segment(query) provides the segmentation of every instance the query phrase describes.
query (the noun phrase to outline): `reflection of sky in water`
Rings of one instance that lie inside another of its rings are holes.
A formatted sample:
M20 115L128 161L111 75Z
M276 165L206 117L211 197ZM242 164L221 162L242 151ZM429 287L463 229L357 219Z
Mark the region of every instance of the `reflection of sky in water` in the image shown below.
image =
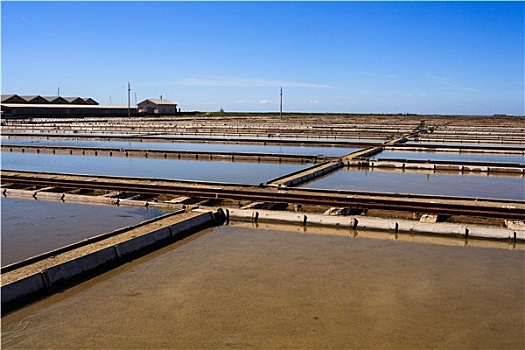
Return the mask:
M268 145L241 145L229 144L207 143L184 143L148 142L126 141L98 141L76 140L17 139L3 139L1 144L12 145L30 145L53 146L87 147L104 148L144 149L151 150L170 150L226 152L276 153L315 155L323 155L331 157L339 157L349 154L358 150L358 148L326 147L312 147L290 146Z
M221 161L207 161L140 158L80 156L9 152L2 152L2 169L29 171L56 172L101 175L173 179L253 184L264 183L272 179L312 165L307 164L252 163Z
M367 138L365 134L361 137L358 135L353 137L341 136L311 136L299 137L287 136L283 137L273 133L271 135L259 136L242 134L231 134L219 132L218 134L202 133L179 134L178 133L168 134L139 134L99 133L84 133L64 134L65 137L77 137L81 136L96 137L121 137L138 136L142 138L149 138L153 139L161 137L163 139L183 139L192 140L205 138L209 139L224 140L224 141L241 139L246 140L265 140L274 141L278 140L289 141L325 141L330 142L334 141L355 142L376 143L380 144L386 142L388 138ZM4 139L9 136L4 135Z
M483 153L459 153L437 152L420 152L390 151L384 151L371 158L374 159L388 158L403 159L426 160L437 160L460 161L473 161L478 162L501 163L525 163L525 155L494 154Z
M18 261L91 237L145 221L163 214L161 210L130 207L103 206L29 200L9 198L1 198L2 266Z
M525 200L525 183L523 177L488 176L484 174L470 175L457 175L425 172L379 171L369 171L345 168L302 186L309 188L336 189L354 191L365 191L422 194L487 198L510 199Z
M240 134L226 134L226 136L218 136L210 135L206 133L202 133L195 136L189 135L177 135L171 136L173 138L179 138L190 139L206 137L206 138L221 139L234 139L261 140L269 140L273 141L277 140L294 141L325 141L330 142L334 141L357 142L369 142L376 143L380 144L386 141L386 138L359 138L359 136L351 138L343 136L331 136L321 137L317 136L297 137L287 137L277 136L276 134L272 134L272 136L264 137L258 137L251 135L248 136ZM170 135L163 135L163 138L171 138ZM143 135L143 137L148 137L148 135Z
M443 140L445 141L435 140L430 141L428 140L422 140L418 141L407 141L407 144L416 144L424 146L431 145L435 145L444 146L442 145L451 146L456 146L465 145L490 147L501 146L507 146L511 147L522 146L525 144L525 141L518 140L514 142L510 142L506 141L505 143L497 141L491 142L480 141L480 142L475 141L469 142L466 141L462 142L458 141L454 142L453 140Z

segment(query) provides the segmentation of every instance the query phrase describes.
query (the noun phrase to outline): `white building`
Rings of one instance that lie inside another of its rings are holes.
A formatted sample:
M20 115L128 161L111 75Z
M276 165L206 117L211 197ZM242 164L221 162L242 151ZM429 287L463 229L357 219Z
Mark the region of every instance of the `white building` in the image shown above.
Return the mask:
M177 114L177 104L168 100L160 99L147 99L137 104L139 113L156 114Z

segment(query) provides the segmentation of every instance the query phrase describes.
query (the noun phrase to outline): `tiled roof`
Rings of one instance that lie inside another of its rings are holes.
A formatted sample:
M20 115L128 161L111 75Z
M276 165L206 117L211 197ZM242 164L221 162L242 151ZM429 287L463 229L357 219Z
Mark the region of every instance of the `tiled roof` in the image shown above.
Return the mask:
M138 103L141 104L148 101L157 105L175 105L177 104L173 102L168 100L162 99L148 99Z
M4 102L10 99L18 100L14 103L31 103L31 101L40 99L43 100L42 103L59 103L66 104L83 105L87 104L94 105L98 105L98 102L91 98L73 97L50 96L32 95L3 94L1 97L1 101Z

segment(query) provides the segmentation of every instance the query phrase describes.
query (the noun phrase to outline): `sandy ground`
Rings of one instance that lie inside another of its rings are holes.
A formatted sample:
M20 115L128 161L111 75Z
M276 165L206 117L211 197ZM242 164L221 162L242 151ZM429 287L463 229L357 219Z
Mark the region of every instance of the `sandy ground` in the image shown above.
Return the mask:
M106 120L98 118L66 118L76 126L89 128L94 126L99 127L111 126L119 129L123 133L127 131L134 133L141 132L140 128L146 128L156 125L163 127L193 128L197 127L212 126L218 130L237 127L278 128L285 130L292 130L296 128L307 128L315 126L345 126L351 128L357 125L364 126L381 126L385 127L404 126L408 128L416 128L421 121L425 121L426 125L441 128L447 127L506 128L524 128L525 121L523 116L464 116L416 115L332 114L302 114L286 113L281 120L278 114L234 113L200 113L192 116L160 116L138 117L129 119L125 118L110 118ZM6 125L1 129L5 132L10 130L13 125L29 130L34 127L45 127L55 130L59 128L66 129L70 126L57 124L56 121L65 118L45 118L39 119L40 125L29 125L13 120L6 120Z

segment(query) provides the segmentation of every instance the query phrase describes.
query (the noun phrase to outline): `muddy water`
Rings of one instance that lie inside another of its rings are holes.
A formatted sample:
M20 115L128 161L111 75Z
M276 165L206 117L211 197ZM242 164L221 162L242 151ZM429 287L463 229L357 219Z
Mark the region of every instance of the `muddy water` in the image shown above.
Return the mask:
M524 252L514 250L449 246L360 238L343 231L320 235L303 233L224 226L197 235L176 245L164 249L76 287L2 318L2 345L4 349L54 348L58 349L159 348L295 348L524 348Z
M1 264L4 266L94 236L127 226L137 224L148 219L162 215L162 211L153 209L88 205L7 198L2 198L0 202L1 206Z

